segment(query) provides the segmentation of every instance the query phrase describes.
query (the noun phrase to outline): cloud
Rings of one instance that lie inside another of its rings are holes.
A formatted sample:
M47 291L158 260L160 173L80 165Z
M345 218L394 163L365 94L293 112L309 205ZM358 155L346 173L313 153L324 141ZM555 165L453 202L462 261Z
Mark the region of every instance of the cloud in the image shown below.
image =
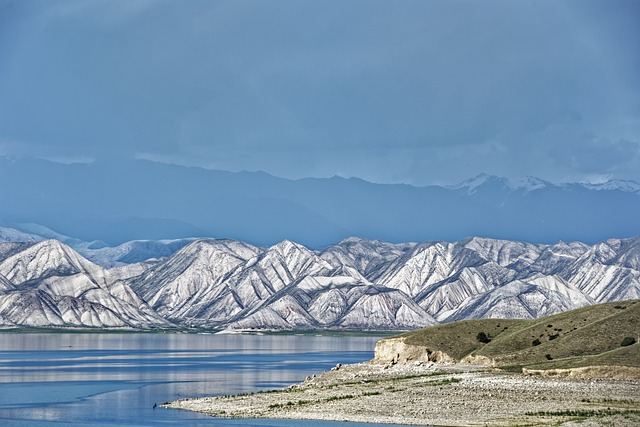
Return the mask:
M637 165L640 158L640 144L623 139L616 141L612 141L606 138L598 138L592 135L585 135L581 140L566 144L557 144L550 150L550 154L558 165L564 165L575 171L591 174L598 172L605 173L615 173L626 168L629 164Z
M0 137L23 142L23 146L4 149L52 157L129 157L135 155L233 170L260 169L287 177L330 176L337 172L378 182L456 182L480 172L510 175L530 174L551 180L569 175L602 173L640 179L636 142L640 140L640 116L638 55L633 36L639 31L625 13L615 12L597 2L570 6L561 2L460 2L453 8L450 1L353 1L345 2L215 1L166 2L146 1L64 1L54 2L17 2L0 25L0 48ZM599 136L584 139L589 132Z
M139 18L143 14L158 4L157 0L129 0L123 1L101 0L82 1L74 0L58 0L54 2L44 1L40 1L41 11L41 17L44 21L57 20L68 20L81 21L86 25L100 28L104 30L111 29L118 27L131 22Z

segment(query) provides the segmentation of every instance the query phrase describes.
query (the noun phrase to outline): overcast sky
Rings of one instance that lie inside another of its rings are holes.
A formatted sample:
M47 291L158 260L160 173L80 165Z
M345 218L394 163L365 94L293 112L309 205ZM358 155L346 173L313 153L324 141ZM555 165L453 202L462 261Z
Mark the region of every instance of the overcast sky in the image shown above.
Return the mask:
M226 170L263 170L284 178L356 176L375 182L454 183L483 172L515 178L529 174L555 182L640 178L640 1L602 0L469 1L345 0L290 1L18 0L0 0L0 155L41 157L65 162L109 158L140 158Z

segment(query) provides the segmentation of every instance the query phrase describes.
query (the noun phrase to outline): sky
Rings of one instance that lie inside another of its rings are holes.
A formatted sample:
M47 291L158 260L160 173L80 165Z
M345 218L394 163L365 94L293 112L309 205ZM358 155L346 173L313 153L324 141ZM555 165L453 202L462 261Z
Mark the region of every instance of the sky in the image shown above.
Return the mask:
M87 162L99 159L142 159L231 171L260 170L285 178L353 176L380 183L453 184L483 172L513 178L530 175L554 182L600 182L610 179L640 179L640 1L608 0L465 1L357 0L206 0L0 0L0 156L30 156L62 162Z

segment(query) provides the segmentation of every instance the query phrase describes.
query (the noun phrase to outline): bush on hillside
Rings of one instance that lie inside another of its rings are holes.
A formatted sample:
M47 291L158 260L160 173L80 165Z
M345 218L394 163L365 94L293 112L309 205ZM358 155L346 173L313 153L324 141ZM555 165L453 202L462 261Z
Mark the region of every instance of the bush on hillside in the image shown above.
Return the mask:
M636 339L628 336L624 338L621 343L621 346L627 346L632 345L636 343Z
M479 332L476 337L479 342L484 343L489 343L491 340L489 336L484 332Z

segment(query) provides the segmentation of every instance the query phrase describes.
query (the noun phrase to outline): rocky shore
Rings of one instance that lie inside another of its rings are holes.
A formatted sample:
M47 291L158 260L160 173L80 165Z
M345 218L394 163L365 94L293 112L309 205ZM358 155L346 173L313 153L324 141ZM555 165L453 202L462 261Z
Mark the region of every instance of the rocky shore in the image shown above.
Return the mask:
M633 426L640 425L640 379L616 380L578 376L547 376L506 373L487 366L423 362L403 363L378 363L374 361L352 365L338 365L330 371L308 377L305 381L282 390L241 395L178 400L163 406L194 411L220 417L305 419L441 426L476 426L481 425L504 426L528 425Z

